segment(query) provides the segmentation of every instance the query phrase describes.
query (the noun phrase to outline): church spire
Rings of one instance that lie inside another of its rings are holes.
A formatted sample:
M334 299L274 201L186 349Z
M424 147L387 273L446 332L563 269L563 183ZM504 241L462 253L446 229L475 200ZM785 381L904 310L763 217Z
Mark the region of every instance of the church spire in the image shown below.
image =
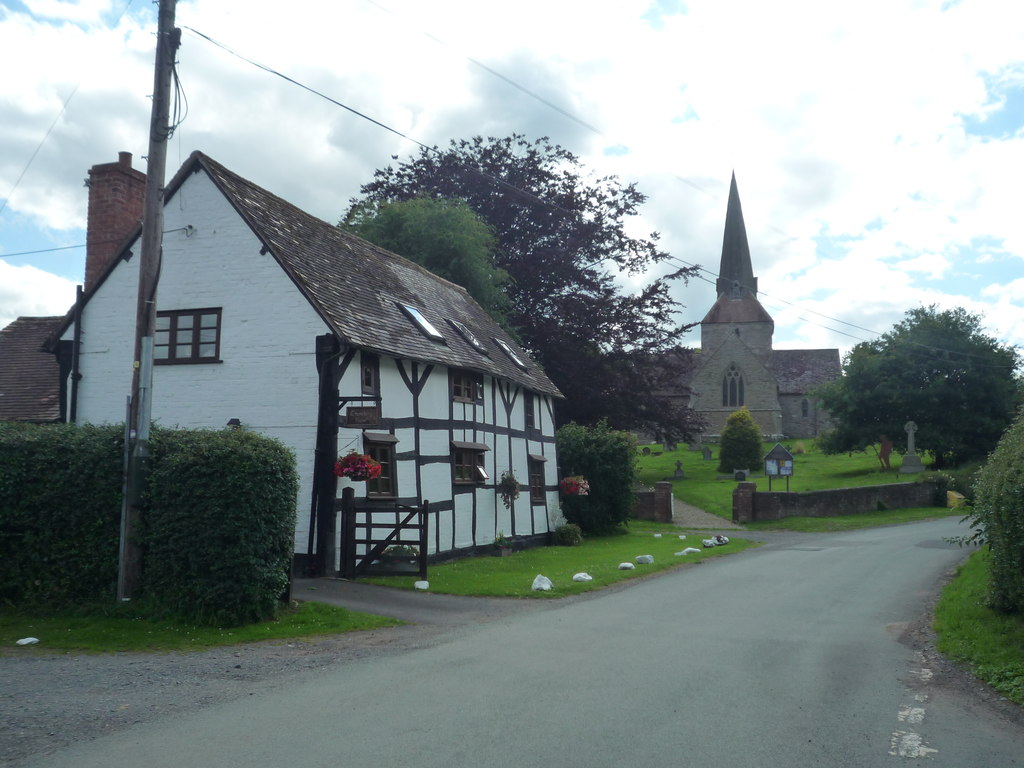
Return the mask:
M735 175L733 171L728 202L719 275L716 285L718 296L728 295L732 298L740 298L748 292L756 298L757 290L757 280L753 275L751 259Z

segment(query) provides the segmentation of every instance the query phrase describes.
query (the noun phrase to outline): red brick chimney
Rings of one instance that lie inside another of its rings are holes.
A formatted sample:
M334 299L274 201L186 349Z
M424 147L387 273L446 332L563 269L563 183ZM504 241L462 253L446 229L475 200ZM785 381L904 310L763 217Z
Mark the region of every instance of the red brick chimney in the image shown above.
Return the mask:
M119 151L118 162L94 165L88 172L87 185L89 189L87 229L87 244L84 288L88 291L116 256L118 248L138 225L142 216L146 176L143 172L132 169L132 153Z

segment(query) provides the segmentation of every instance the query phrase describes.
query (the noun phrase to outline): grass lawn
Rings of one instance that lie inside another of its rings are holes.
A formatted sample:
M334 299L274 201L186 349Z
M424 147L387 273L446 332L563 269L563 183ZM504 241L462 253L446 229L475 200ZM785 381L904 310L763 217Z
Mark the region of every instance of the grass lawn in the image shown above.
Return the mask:
M320 603L309 602L284 610L276 621L224 629L189 626L166 621L153 621L134 616L129 606L93 606L77 611L39 615L7 609L0 610L0 656L36 652L80 652L93 653L134 651L138 652L202 650L212 647L256 642L263 640L280 640L393 626L403 623L391 618L374 616ZM39 637L39 644L17 647L16 640L26 637Z
M973 553L961 567L956 577L945 589L936 607L935 628L939 636L938 649L948 656L969 665L977 677L988 683L1005 696L1018 704L1024 705L1024 615L1009 616L996 613L985 606L987 592L989 552L986 547Z
M684 443L674 452L664 452L661 445L650 445L651 455L640 457L639 479L646 484L664 480L672 480L675 497L725 519L732 519L732 495L736 482L731 476L718 479L718 445L711 446L714 459L705 462L700 451L690 451ZM894 470L883 472L874 451L829 456L818 451L811 440L787 440L782 443L794 454L794 474L789 480L789 490L797 492L904 482L921 476L900 475ZM760 491L768 491L768 479L764 477L752 478ZM774 479L771 490L786 490L785 479ZM677 461L682 461L683 479L673 479ZM767 454L776 443L765 443L763 453ZM749 468L755 474L763 474L763 466ZM898 466L898 458L893 465Z
M558 546L535 548L504 557L474 557L431 566L429 570L430 591L451 594L502 597L562 597L601 588L628 579L632 579L710 558L738 552L758 544L749 540L730 537L730 544L704 550L700 541L708 534L688 533L673 525L631 521L627 532L607 537L588 537L577 547ZM369 583L412 589L417 577L388 576L363 579ZM532 582L538 574L548 577L553 583L552 591L532 591ZM594 579L589 582L574 582L571 577L578 572L588 573ZM635 564L635 557L648 554L654 557L654 564ZM674 555L688 547L697 547L701 552L680 556ZM619 570L618 565L624 562L634 563L634 570Z

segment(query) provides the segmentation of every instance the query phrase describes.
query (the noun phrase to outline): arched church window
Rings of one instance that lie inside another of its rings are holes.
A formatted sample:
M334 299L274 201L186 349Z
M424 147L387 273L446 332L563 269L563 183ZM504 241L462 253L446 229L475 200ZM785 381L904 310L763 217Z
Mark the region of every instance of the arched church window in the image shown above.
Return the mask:
M723 407L740 407L744 405L744 381L735 363L729 365L722 382L722 403Z
M802 417L807 418L809 415L809 403L807 399L803 399L801 405Z

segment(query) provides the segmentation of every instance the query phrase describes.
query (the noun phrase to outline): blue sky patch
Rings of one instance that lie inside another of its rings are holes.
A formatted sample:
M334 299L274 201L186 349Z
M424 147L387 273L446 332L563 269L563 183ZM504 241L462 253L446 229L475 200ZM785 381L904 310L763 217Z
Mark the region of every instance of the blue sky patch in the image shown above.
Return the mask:
M606 147L603 151L604 156L624 156L630 154L630 149L626 146L621 144L617 144L612 146Z
M640 17L653 28L659 30L664 29L664 21L665 17L673 15L686 15L688 10L685 2L681 0L654 0L648 9Z
M963 115L964 131L969 135L993 139L1004 139L1016 135L1024 126L1024 85L1016 84L1000 84L990 80L987 84L992 100L991 104L1000 104L996 109L975 115Z

